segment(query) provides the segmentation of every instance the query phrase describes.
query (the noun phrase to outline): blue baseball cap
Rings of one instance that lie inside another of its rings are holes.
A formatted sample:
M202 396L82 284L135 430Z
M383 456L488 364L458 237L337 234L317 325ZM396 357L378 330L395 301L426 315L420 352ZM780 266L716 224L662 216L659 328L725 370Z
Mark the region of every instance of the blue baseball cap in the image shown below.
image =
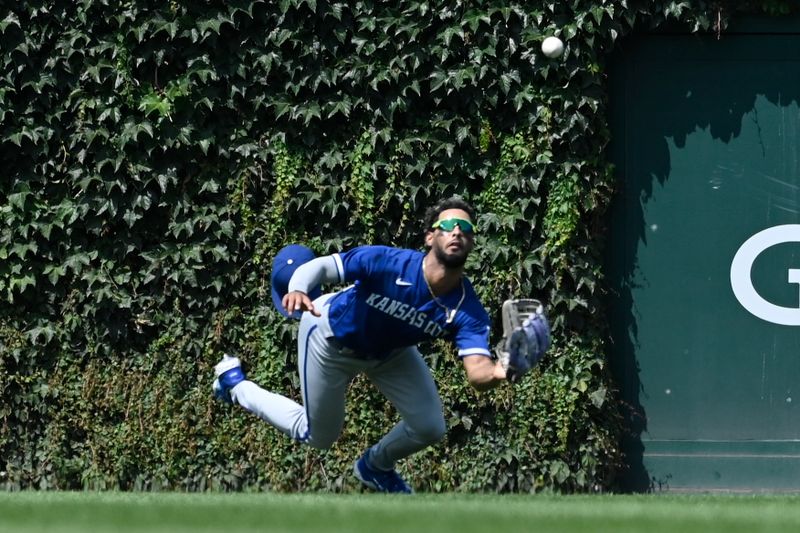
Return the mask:
M271 289L273 305L281 314L288 318L299 320L302 314L299 310L291 314L287 313L282 304L283 297L287 294L289 282L296 269L300 266L315 258L314 252L305 246L297 244L292 244L286 246L280 250L273 259L271 277ZM321 290L318 286L310 290L308 296L313 300L321 295Z

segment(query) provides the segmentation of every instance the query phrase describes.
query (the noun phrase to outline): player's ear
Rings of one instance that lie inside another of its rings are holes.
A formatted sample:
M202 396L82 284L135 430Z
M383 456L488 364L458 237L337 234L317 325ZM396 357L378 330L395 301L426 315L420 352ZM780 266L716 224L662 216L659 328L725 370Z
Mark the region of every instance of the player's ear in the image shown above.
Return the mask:
M434 233L434 231L428 230L425 235L425 247L427 248L431 248L433 243Z

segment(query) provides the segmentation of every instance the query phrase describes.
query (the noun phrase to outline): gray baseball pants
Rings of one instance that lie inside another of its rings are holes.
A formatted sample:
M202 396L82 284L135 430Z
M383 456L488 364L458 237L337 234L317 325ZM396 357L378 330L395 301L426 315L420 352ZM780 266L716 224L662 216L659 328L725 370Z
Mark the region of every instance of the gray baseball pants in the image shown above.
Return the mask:
M332 341L327 320L327 299L332 295L323 295L313 303L323 316L317 317L307 312L302 315L298 336L298 366L303 401L302 405L284 396L267 391L247 379L233 387L231 394L234 401L292 438L316 448L327 449L336 441L342 430L345 413L345 398L348 385L359 373L364 373L397 410L402 419L378 443L371 447L369 459L373 467L385 470L393 469L395 462L441 440L446 430L441 401L430 370L415 346L398 349L386 360L359 359L358 355Z

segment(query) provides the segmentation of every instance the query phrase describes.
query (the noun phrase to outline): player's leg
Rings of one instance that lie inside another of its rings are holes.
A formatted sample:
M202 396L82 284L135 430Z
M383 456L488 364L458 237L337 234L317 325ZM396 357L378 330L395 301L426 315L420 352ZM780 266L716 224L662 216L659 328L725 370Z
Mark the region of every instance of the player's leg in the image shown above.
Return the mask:
M354 467L357 477L370 486L389 492L407 492L405 482L394 472L394 466L397 461L441 440L446 430L441 400L430 370L415 347L411 347L367 371L369 378L396 408L401 416L401 421L375 445L370 448ZM375 475L377 483L386 481L388 488L375 487L363 478Z
M441 400L434 380L430 370L416 347L409 347L390 359L371 369L367 372L370 379L399 412L401 420L379 443L372 447L370 457L373 465L382 469L392 469L395 462L441 440L445 434L446 428Z
M357 374L363 370L364 361L343 356L339 347L333 344L324 336L322 328L314 327L306 336L305 346L300 345L299 370L307 428L306 443L316 448L327 449L340 437L344 421L346 392L349 384Z
M344 398L347 385L357 370L339 362L338 349L330 345L320 332L318 318L306 313L301 321L298 337L298 369L300 377L303 405L281 395L265 390L253 382L243 378L230 388L230 396L232 400L294 439L319 448L328 448L340 434L344 418Z

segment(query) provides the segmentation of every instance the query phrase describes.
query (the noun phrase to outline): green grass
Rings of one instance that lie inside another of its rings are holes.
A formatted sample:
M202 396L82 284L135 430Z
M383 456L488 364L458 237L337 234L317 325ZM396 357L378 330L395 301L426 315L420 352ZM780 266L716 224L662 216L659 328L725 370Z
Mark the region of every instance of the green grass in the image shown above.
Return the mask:
M421 494L410 496L307 494L232 494L28 492L16 493L0 493L0 533L64 532L218 532L231 533L261 531L421 532L502 533L521 531L541 532L556 531L675 533L700 532L800 532L800 495L709 495L569 496L539 495L524 496Z

